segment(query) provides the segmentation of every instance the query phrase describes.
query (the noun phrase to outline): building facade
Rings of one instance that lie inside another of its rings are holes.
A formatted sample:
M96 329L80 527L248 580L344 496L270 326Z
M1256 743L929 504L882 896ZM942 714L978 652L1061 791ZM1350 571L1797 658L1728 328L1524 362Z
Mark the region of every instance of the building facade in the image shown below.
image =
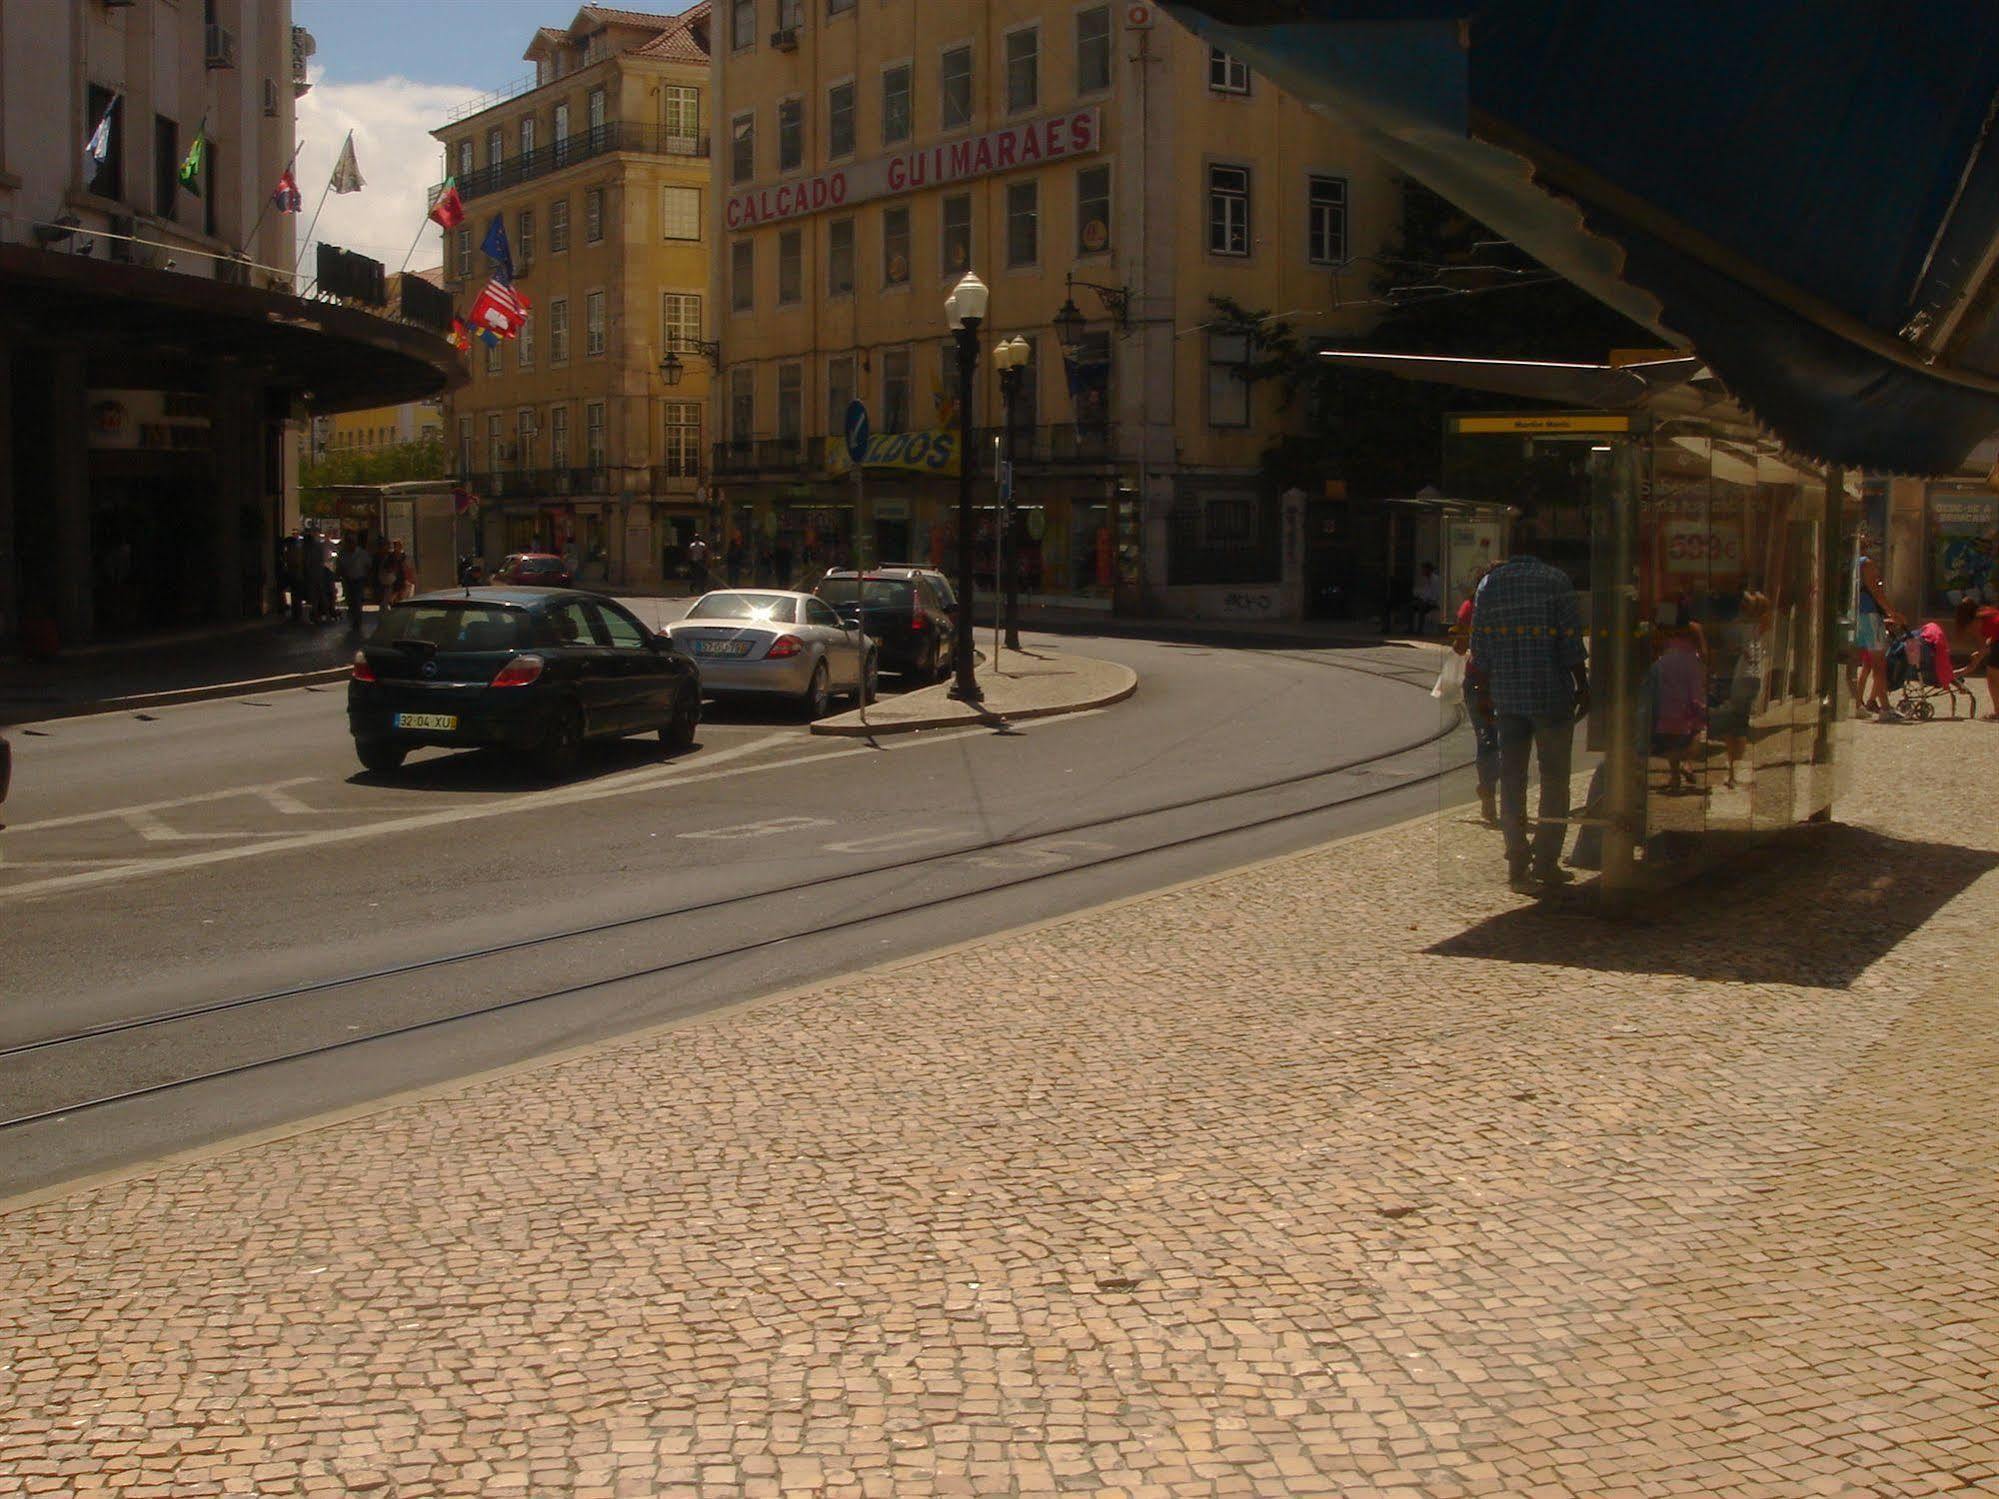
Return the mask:
M294 107L312 42L292 26L289 0L192 0L120 5L52 0L10 0L0 11L0 643L47 651L97 638L240 619L270 607L278 530L289 522L296 467L284 429L313 413L439 394L457 374L458 359L443 336L324 294L301 298L293 277L294 219L271 209L271 193L294 150Z
M714 10L716 252L709 324L721 348L712 468L731 536L778 574L837 561L945 561L955 554L956 462L972 461L979 476L978 571L992 576L999 399L991 345L1017 335L1032 349L1014 419L1025 594L1055 603L1201 614L1295 614L1298 540L1261 475L1261 454L1278 433L1306 418L1271 382L1244 378L1256 346L1213 299L1284 318L1305 337L1350 335L1368 326L1369 259L1399 223L1397 180L1359 144L1145 4L982 0L947 6L905 0L724 0ZM943 302L968 269L992 288L974 391L972 452L955 453L957 370ZM876 439L857 479L842 434L850 405L861 401ZM1082 323L1058 334L1057 315L1073 299Z
M461 310L469 309L493 269L481 246L496 214L505 228L529 318L517 339L470 349L471 380L444 412L451 461L480 500L480 546L490 561L516 550L543 549L574 556L580 579L613 586L653 587L680 568L687 543L710 526L702 461L709 368L699 351L708 283L709 6L704 2L675 17L585 5L566 29L542 28L527 49L534 75L435 131L468 217L445 237L445 279Z

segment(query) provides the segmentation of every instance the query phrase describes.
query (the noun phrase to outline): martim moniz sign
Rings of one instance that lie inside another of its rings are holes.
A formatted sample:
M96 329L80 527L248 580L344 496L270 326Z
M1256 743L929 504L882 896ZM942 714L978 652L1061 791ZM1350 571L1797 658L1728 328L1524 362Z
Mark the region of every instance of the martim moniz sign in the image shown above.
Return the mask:
M1099 150L1101 142L1101 112L1096 107L1025 121L982 135L835 169L791 183L731 195L726 206L726 227L735 231L936 186L1017 170Z

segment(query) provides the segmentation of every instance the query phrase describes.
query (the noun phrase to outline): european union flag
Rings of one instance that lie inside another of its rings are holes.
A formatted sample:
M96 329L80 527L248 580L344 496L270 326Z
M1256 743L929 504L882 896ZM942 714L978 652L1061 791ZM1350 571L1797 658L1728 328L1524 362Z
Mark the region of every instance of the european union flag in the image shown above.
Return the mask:
M515 275L504 220L504 213L495 213L489 225L480 248L498 266L494 276L504 284L510 284Z

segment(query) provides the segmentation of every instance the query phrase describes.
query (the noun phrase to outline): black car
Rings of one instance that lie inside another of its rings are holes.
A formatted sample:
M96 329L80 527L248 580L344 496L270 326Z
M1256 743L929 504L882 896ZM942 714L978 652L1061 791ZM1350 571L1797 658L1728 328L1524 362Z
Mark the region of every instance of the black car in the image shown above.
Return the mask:
M880 667L912 675L921 680L934 680L950 670L953 620L930 577L913 570L855 572L832 571L822 578L814 591L848 623L859 623L864 633L878 642Z
M570 590L486 587L420 595L383 611L376 629L355 657L348 703L349 722L360 761L372 772L392 772L416 746L497 747L526 754L546 776L561 776L574 767L583 741L655 730L671 748L691 745L700 720L700 678L694 663L611 599Z

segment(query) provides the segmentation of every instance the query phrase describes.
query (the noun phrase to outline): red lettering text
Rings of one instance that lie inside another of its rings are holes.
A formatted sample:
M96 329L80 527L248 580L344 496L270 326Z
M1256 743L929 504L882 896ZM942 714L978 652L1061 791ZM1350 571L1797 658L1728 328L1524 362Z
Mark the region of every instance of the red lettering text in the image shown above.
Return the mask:
M998 167L1002 169L1012 166L1015 162L1018 141L1015 132L1009 131L998 136L996 158Z
M959 178L965 176L972 170L973 153L971 143L962 141L951 144L949 148L949 174L951 178Z
M1077 114L1069 121L1071 149L1079 153L1093 150L1096 118L1093 111L1085 111Z
M974 143L972 164L970 170L974 174L990 173L993 169L992 142L990 137L982 137Z

